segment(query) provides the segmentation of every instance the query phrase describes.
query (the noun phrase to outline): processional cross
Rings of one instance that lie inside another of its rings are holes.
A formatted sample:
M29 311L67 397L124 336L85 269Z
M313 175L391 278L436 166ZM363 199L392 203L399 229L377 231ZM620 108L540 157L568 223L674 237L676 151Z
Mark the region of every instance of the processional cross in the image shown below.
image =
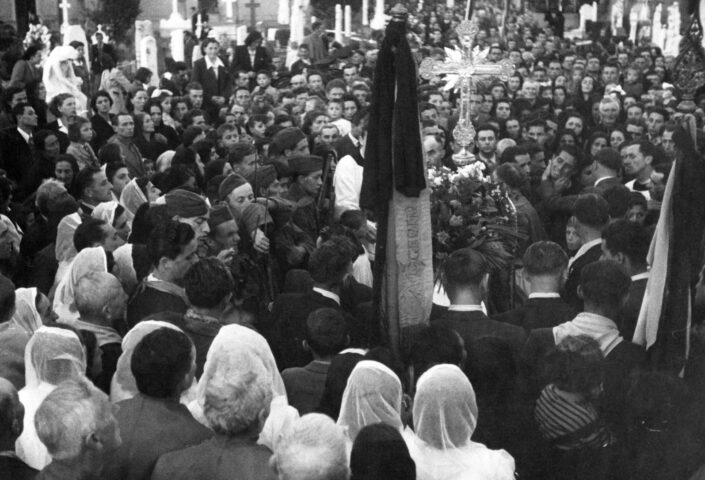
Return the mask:
M429 58L424 59L419 68L419 73L423 79L429 79L442 74L457 75L457 85L460 90L459 120L453 131L453 137L462 147L461 151L453 156L453 161L459 166L471 163L474 157L466 148L474 143L475 132L469 111L470 95L476 89L474 78L484 76L497 76L505 82L515 69L514 65L510 60L506 59L498 63L487 63L483 57L474 58L473 49L474 40L479 31L478 22L465 19L457 28L461 48L457 55L453 55L444 61L440 61Z

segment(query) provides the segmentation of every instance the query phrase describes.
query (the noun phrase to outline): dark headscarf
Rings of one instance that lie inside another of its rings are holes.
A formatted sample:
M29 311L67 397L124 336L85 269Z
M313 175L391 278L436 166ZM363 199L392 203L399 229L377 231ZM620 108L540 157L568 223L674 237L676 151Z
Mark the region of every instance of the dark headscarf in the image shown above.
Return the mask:
M351 480L414 480L416 476L415 464L401 435L394 427L383 423L379 423L366 426L358 433L352 449L350 462L351 472Z

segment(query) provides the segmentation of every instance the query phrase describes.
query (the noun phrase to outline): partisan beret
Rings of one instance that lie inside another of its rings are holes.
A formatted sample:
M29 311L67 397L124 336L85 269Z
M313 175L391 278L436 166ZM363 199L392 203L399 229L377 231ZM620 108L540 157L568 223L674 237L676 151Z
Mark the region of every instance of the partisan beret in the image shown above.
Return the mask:
M182 189L175 189L168 193L164 196L167 212L170 217L177 216L184 218L188 218L204 216L208 213L208 206L205 200L196 193Z
M208 222L210 228L213 229L219 225L226 222L234 219L227 205L223 204L214 207L210 210L210 214Z
M251 170L249 172L245 177L247 181L253 188L254 192L259 192L260 188L266 188L277 179L277 171L273 164L267 164Z
M230 174L222 181L219 187L218 192L218 197L220 201L224 201L231 192L236 189L249 182L245 178L238 174Z
M321 157L313 155L303 155L301 156L290 157L288 160L290 172L294 175L308 175L316 171L323 169L323 160Z
M285 152L283 150L292 149L302 140L306 138L306 136L301 129L294 127L288 127L281 130L274 135L270 149L275 154L279 154Z

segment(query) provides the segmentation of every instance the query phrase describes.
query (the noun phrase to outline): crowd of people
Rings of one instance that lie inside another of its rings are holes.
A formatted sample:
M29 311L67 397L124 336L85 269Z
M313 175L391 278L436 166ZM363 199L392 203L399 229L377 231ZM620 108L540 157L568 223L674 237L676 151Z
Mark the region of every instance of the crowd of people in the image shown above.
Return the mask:
M331 40L323 21L312 24L291 65L254 30L240 47L205 38L191 63L170 61L163 73L140 68L132 79L116 67L115 50L99 37L87 68L81 44L55 47L43 63L38 48L29 46L2 87L0 157L0 478L56 480L123 479L437 480L458 479L705 479L705 422L700 404L705 395L701 310L694 308L690 356L683 372L652 371L645 348L632 342L649 275L648 252L673 163L685 158L701 158L705 95L690 98L673 85L673 60L656 49L615 38L588 45L563 38L561 25L511 11L504 19L493 5L481 3L472 11L480 27L475 43L490 63L510 59L516 67L511 77L480 82L466 101L476 133L474 159L515 206L520 241L513 258L512 298L490 302L498 273L485 255L468 247L456 251L440 266L447 303L435 305L429 321L396 356L372 313L375 219L359 205L380 34L345 47ZM421 140L427 167L456 169L451 156L460 149L453 137L461 98L438 77L418 82ZM409 17L409 43L416 59L445 57L443 48L456 46L462 13L438 2Z

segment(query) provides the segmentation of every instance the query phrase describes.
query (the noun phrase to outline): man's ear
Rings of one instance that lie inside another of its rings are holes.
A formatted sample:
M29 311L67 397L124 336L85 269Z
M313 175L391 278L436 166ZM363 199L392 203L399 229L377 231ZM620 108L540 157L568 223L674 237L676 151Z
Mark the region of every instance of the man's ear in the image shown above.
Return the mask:
M310 347L307 340L303 340L302 342L302 346L304 350L304 351L309 352L311 351Z
M653 161L653 156L649 155L648 155L644 157L645 162L647 165L651 165Z
M584 298L583 289L581 285L578 285L577 290L578 297L582 300L584 300Z
M103 450L103 441L96 432L93 432L87 436L84 441L84 445L87 450L97 452Z

